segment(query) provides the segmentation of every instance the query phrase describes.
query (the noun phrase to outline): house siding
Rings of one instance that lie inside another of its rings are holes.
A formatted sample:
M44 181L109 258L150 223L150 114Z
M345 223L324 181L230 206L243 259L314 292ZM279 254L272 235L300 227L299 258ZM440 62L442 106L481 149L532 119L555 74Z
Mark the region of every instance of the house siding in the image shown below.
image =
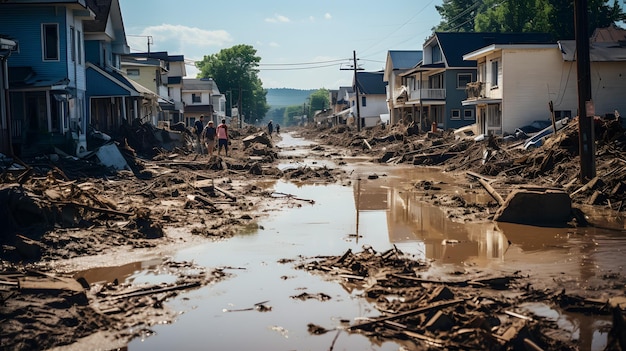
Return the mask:
M592 98L594 102L597 115L603 115L618 110L622 116L626 116L626 62L591 62L592 88Z
M503 50L501 64L504 74L500 83L501 88L504 98L502 104L502 126L503 132L512 133L517 128L537 120L547 120L551 118L548 106L550 100L562 106L569 102L557 101L561 87L562 60L557 50L553 49L538 49L528 50ZM527 69L527 62L542 62L542 64L533 65L533 69ZM563 83L575 86L576 80Z
M67 17L68 15L66 10L59 10L59 7L49 6L30 6L27 12L20 7L8 6L3 6L0 12L0 21L3 33L15 39L19 44L19 51L14 53L9 61L9 67L29 66L33 68L39 77L43 79L52 79L62 77L69 77L68 73L67 54L68 50L67 43L67 33L65 28L68 28ZM60 56L58 61L43 61L42 51L41 32L43 23L53 23L58 24L59 32L59 50Z
M468 106L462 106L462 102L466 97L466 93L464 88L460 89L457 89L457 78L459 74L471 74L471 81L475 81L476 77L476 69L448 69L445 74L446 102L444 111L445 115L445 120L444 129L454 129L463 127L475 123L475 119L467 120L463 118L463 111L469 109L474 109L474 107ZM461 114L461 119L451 119L452 115L452 110L460 110Z

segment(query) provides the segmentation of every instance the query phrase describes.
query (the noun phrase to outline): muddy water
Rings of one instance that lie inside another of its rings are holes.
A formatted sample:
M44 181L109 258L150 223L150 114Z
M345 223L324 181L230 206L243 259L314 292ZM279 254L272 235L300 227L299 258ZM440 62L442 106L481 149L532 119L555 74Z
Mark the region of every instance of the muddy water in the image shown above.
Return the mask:
M226 267L233 277L217 284L185 293L169 303L170 307L182 312L173 324L154 327L155 335L132 341L128 346L129 350L327 350L334 344L333 350L398 350L401 346L393 343L373 344L365 337L341 333L331 332L324 335L310 335L307 330L308 322L330 329L360 318L379 314L369 303L358 297L359 291L346 291L339 284L293 269L293 263L278 263L282 259L296 259L300 256L339 255L350 249L360 251L365 244L381 252L393 246L433 263L433 268L428 274L437 277L443 272L519 272L530 277L537 288L558 286L568 289L597 289L599 298L612 289L624 289L602 278L615 273L622 282L626 237L620 233L597 229L580 230L544 228L506 224L467 224L451 222L440 209L425 204L419 199L430 195L413 187L416 180L430 180L443 183L441 191L465 194L464 187L448 185L450 180L436 170L429 169L376 167L368 162L347 164L353 172L350 184L305 185L279 181L269 185L278 193L292 194L302 199L314 200L316 204L284 198L286 210L272 212L260 222L260 229L240 234L226 241L204 244L176 253L174 260L188 260L209 267ZM579 339L582 350L602 350L606 341L608 320L561 313L541 303L519 306L528 311L554 319L572 338ZM147 274L149 263L120 268L122 279L131 280L159 279L159 275ZM306 142L283 135L284 151L296 155ZM313 295L322 293L331 297L328 301L309 300L303 301L292 298L305 292ZM320 161L300 160L299 164L319 167ZM254 307L260 303L272 310L264 312ZM286 162L282 167L292 167L295 162Z

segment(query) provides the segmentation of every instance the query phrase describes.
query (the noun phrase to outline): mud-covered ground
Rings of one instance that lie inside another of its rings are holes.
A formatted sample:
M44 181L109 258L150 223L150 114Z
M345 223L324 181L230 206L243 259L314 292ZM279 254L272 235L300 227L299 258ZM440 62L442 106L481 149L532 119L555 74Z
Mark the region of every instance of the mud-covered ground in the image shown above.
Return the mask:
M276 167L279 162L292 161L279 158L275 143L279 137L268 138L261 129L251 128L232 130L229 156L199 155L189 146L166 151L157 147L147 148L120 140L119 146L131 167L126 171L113 171L88 160L48 157L3 163L0 188L0 224L2 228L0 258L0 343L3 349L19 350L50 349L92 338L94 343L123 346L131 338L149 335L151 326L171 322L177 311L168 311L164 301L181 292L229 278L223 267L199 267L190 262L162 261L154 268L177 276L176 281L168 284L135 286L121 282L88 281L90 277L79 273L94 268L129 264L154 251L170 252L203 240L226 240L236 232L255 226L258 218L286 204L275 199L291 194L273 194L267 180L286 179L308 182L346 182L351 177L341 167L317 169L302 167L281 171ZM502 197L521 184L565 189L577 207L587 206L622 214L626 171L624 131L618 125L601 123L598 129L598 178L584 185L578 180L577 136L574 123L540 148L527 151L519 149L516 141L457 139L449 132L419 134L413 126L377 127L358 132L346 127L297 129L292 132L318 142L307 156L334 160L340 167L350 156L366 157L377 163L439 166L463 183L476 183L475 177L467 177L467 170L482 175ZM474 322L476 330L442 334L436 331L453 328L448 324L429 329L430 336L418 336L404 325L418 322L389 320L404 337L420 338L425 345L461 348L469 345L476 348L509 349L526 338L520 330L550 331L550 326L540 324L526 325L514 319L509 334L485 345L483 338L495 327L490 320ZM376 268L376 276L386 273L399 275L401 280L385 279L385 289L392 285L394 293L415 296L411 303L383 307L392 314L434 304L432 288L418 291L415 284L406 292L406 270L391 273L392 267L377 267L380 261L358 259L351 253L342 258L328 258L335 266L351 257L344 273L360 277ZM432 194L427 200L445 209L451 218L460 221L489 221L499 206L495 200L484 203L468 203L461 198L437 193L437 185L416 180L414 187L429 190ZM623 314L606 302L589 301L587 296L559 296L561 300L593 313L614 313L616 324L623 323ZM469 295L467 288L488 290L495 288L484 282L448 283L445 301ZM351 332L372 332L373 338L399 338L399 333L376 332L376 323L351 328ZM539 335L543 346L575 348L574 342ZM497 289L525 286L521 277L502 277ZM524 302L554 298L558 293L527 292ZM623 349L623 335L615 331L612 349ZM579 214L568 225L590 225ZM372 299L382 296L379 285L367 293ZM624 286L625 276L606 278ZM510 302L491 299L490 304L500 305ZM468 318L466 311L457 311L457 317ZM406 261L403 266L423 264ZM471 308L486 308L477 302ZM460 344L456 337L470 340ZM311 332L323 332L312 326Z

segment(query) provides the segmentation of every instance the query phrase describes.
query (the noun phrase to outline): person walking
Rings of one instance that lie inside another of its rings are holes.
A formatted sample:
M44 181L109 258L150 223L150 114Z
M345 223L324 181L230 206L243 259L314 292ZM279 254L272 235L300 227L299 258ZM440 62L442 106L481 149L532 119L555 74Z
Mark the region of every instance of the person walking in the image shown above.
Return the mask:
M280 132L280 126L278 123L276 126L276 132L278 136Z
M207 125L204 129L203 134L204 143L207 149L209 156L212 156L215 145L215 140L217 132L213 122L214 121L210 120Z
M228 156L228 128L226 124L226 120L222 119L221 123L216 129L216 133L218 140L218 152L217 150L218 155L220 155L222 147L224 147L225 152L225 156Z
M204 116L202 114L199 119L195 121L194 125L197 142L199 150L198 150L200 154L203 154L202 138L201 138L204 127L204 123L203 120Z
M272 137L273 129L273 125L272 120L270 120L267 126L268 130L268 131L270 138Z

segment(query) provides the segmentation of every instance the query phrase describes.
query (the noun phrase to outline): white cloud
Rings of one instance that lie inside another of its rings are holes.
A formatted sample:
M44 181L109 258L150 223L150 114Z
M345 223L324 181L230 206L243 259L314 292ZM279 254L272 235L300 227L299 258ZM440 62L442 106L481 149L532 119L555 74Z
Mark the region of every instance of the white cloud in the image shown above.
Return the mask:
M270 42L269 45L271 47L280 47L280 45L278 43L274 42Z
M148 36L152 37L151 50L162 50L167 51L171 54L180 54L186 51L195 51L198 49L206 49L212 47L223 47L234 40L226 30L215 30L211 31L193 27L189 27L182 25L163 24L158 26L152 26L144 28L141 32L140 36L130 36L127 38L130 46L135 51L147 51L147 44ZM173 52L173 50L180 50L181 52Z
M332 17L330 13L325 13L324 18L328 20L332 19Z
M282 15L276 14L275 13L274 17L266 18L265 20L266 22L275 23L280 23L278 22L285 23L290 22L290 19L287 17Z

